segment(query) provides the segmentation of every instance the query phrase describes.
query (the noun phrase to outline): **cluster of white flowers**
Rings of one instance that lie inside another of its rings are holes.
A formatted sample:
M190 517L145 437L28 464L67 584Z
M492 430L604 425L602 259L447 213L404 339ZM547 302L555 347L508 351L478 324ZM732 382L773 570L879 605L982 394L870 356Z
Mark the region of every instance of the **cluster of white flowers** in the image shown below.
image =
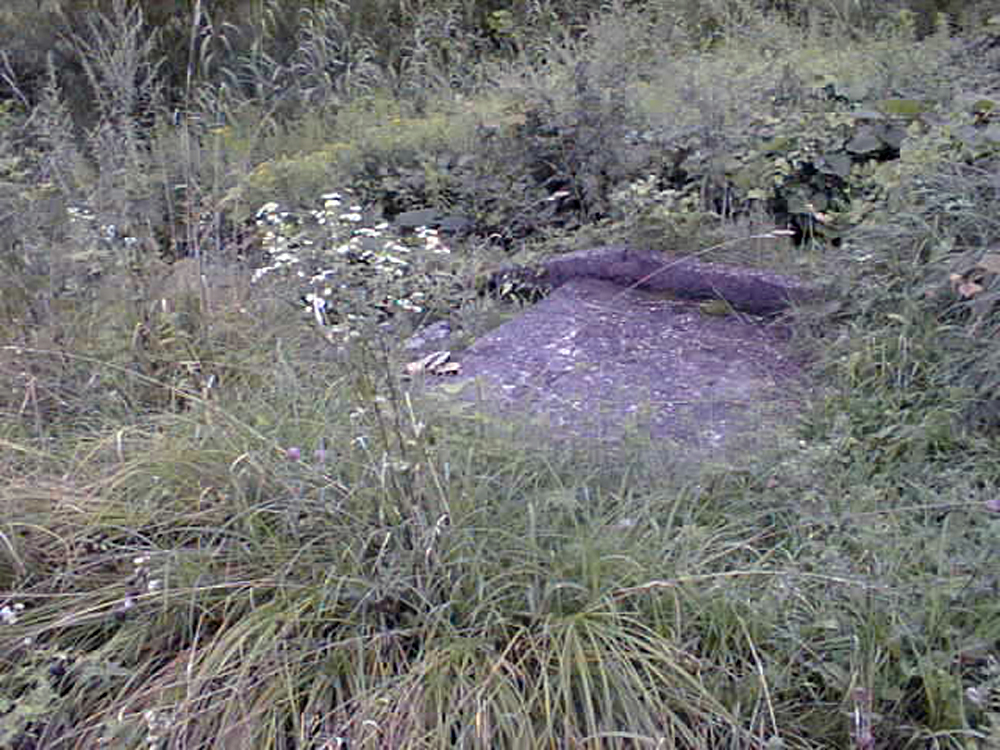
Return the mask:
M12 625L16 624L19 618L20 614L24 609L24 604L20 603L15 603L13 604L6 604L2 607L0 607L0 623L7 625Z
M162 588L162 580L157 578L151 578L149 571L149 566L151 559L149 555L140 555L132 559L134 570L133 575L136 580L144 581L146 592L151 593L158 591Z
M263 247L270 257L270 264L254 270L253 279L255 283L268 274L280 270L285 270L299 263L297 252L300 247L308 247L312 244L308 237L300 238L295 230L298 223L294 215L287 211L282 211L277 202L268 202L259 208L255 216ZM299 277L304 277L304 272L298 271Z
M139 241L136 237L122 233L116 224L103 224L95 226L98 217L88 208L81 206L69 206L66 210L71 227L80 229L87 235L92 236L96 230L96 238L110 244L117 242L129 247L136 245Z
M94 214L86 207L74 206L69 206L66 210L71 223L83 223L88 224L93 222L96 218Z
M172 728L174 723L174 717L171 709L158 708L154 709L148 709L143 712L143 719L147 727L147 733L145 739L146 747L153 748L158 747L167 740L167 736Z
M272 200L260 206L253 218L267 262L252 273L253 284L274 276L293 280L299 287L299 295L304 302L303 311L319 325L335 334L356 335L357 326L376 309L383 315L394 310L413 313L425 312L430 294L426 282L429 277L440 278L440 256L448 256L452 252L433 227L419 227L403 236L386 221L366 223L364 218L370 214L359 202L337 191L321 195L319 207L301 212L289 211ZM67 209L69 222L78 239L89 248L117 246L131 247L138 241L113 224L100 224L95 214L86 207L72 206ZM93 250L80 258L93 259Z
M351 305L337 305L338 300L357 287L357 272L352 276L347 271L351 266L364 268L366 278L373 280L373 287L396 280L401 287L404 279L415 275L428 257L449 255L451 251L433 228L419 227L410 237L402 237L393 232L389 223L381 221L371 226L364 225L365 210L361 205L346 200L342 193L333 192L321 195L322 205L301 215L282 209L277 202L267 202L256 212L256 223L264 251L268 254L269 263L255 270L252 278L255 283L276 272L301 279L308 287L303 294L304 310L319 326L354 336L353 326L363 315L352 311ZM406 293L386 299L382 306L418 313L424 310L426 292L409 288ZM331 325L331 315L336 310L340 319L339 325ZM338 260L332 267L325 267L331 257Z

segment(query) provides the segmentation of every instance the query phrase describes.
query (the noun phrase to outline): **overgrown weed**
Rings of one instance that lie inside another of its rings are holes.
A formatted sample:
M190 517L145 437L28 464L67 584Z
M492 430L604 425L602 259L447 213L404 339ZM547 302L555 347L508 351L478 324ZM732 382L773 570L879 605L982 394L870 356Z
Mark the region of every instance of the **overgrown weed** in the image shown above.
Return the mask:
M984 140L955 141L946 127L913 134L898 163L870 170L872 206L838 244L766 248L769 263L795 252L842 292L833 305L796 310L797 332L811 346L822 389L804 408L797 438L720 465L681 470L638 438L622 456L547 444L474 410L444 410L403 390L387 331L370 318L408 295L407 281L377 270L439 246L440 240L393 250L394 236L367 237L368 266L354 268L359 344L319 335L325 279L307 291L296 273L315 237L302 212L347 171L394 150L426 167L448 146L468 153L475 133L494 140L485 169L532 163L510 146L519 134L550 173L538 181L489 183L487 200L474 188L428 191L428 176L394 191L395 209L468 209L525 217L511 245L559 214L535 213L537 205L564 188L577 201L565 226L604 220L604 229L672 197L662 184L624 208L611 199L630 182L628 130L655 126L651 144L679 150L693 137L709 161L742 143L757 107L823 108L812 89L867 81L876 96L944 96L941 82L911 79L912 54L940 63L944 38L920 46L893 33L868 40L885 75L813 38L798 45L791 27L770 19L747 25L749 4L735 4L731 24L676 35L684 55L648 60L621 44L644 20L616 5L510 86L465 106L449 105L442 52L428 36L413 79L416 101L316 73L314 95L342 106L295 128L278 127L276 90L229 107L223 129L160 121L150 141L121 119L136 89L108 99L103 124L81 141L61 104L57 77L32 123L42 133L25 159L2 141L6 180L24 186L30 172L46 179L34 192L2 191L18 239L5 241L14 293L5 295L0 548L0 743L18 747L315 747L347 740L355 747L954 747L989 746L999 728L995 546L999 510L994 405L995 154ZM245 232L261 255L287 257L288 282L224 284L221 223L259 161L320 139L327 116L349 124L344 158L287 170L288 191ZM90 74L122 83L150 66L127 13ZM691 205L670 204L667 217L743 218L742 206L717 202L728 173L722 163ZM347 50L335 17L315 17L298 64L313 68ZM171 243L151 245L151 204L182 225ZM324 218L330 248L354 242L337 205ZM508 120L486 131L453 115L497 107ZM366 187L376 206L397 174L376 174ZM54 195L47 210L27 217L25 196ZM222 100L191 96L190 108L214 117ZM712 234L700 223L676 236L696 247ZM195 254L166 271L165 245ZM456 243L453 254L495 251L497 244ZM128 71L110 65L115 50L131 50ZM436 315L458 302L442 285ZM6 109L5 135L26 124ZM663 17L650 19L645 42L665 27ZM448 27L446 15L428 19L427 32ZM182 144L180 165L169 162L169 143ZM952 112L959 126L987 114ZM181 176L185 193L159 196ZM256 75L284 64L260 58ZM370 59L356 46L359 77ZM108 152L112 132L126 147Z

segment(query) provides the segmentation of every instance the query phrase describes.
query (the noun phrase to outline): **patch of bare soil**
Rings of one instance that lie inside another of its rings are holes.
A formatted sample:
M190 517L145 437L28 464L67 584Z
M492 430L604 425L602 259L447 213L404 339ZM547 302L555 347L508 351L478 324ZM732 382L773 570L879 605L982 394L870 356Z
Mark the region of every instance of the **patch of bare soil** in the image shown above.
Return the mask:
M814 297L818 292L789 277L617 248L605 248L559 257L545 267L512 271L555 287L548 296L455 356L461 367L446 391L477 400L506 418L522 418L536 422L554 438L570 437L617 441L629 427L636 427L657 439L714 449L780 423L796 412L795 396L807 383L805 372L789 351L790 331L772 315L793 300ZM705 298L726 299L730 313L719 315L719 303L704 304Z

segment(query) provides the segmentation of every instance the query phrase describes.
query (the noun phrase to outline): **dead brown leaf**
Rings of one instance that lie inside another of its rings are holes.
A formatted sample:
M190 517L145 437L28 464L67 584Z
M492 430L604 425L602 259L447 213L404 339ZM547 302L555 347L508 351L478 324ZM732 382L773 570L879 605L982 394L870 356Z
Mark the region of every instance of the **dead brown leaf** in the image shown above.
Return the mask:
M420 359L407 363L404 367L404 377L414 377L421 374L444 375L456 374L460 369L460 365L455 362L449 362L451 351L434 351Z

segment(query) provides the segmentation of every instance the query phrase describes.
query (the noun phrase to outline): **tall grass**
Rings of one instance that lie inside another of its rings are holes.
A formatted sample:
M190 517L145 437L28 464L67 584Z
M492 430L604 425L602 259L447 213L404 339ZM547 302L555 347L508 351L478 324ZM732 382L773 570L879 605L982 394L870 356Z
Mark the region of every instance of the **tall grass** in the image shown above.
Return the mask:
M654 145L694 138L711 160L744 142L742 119L783 84L793 106L806 106L814 75L868 83L879 98L896 86L949 103L943 83L958 56L943 35L922 45L884 29L855 48L801 32L745 3L711 4L718 27L695 28L675 6L660 3L647 14L616 4L570 33L531 48L509 39L515 62L477 64L477 38L442 44L474 6L424 7L388 66L335 4L306 14L295 52L279 60L262 43L206 81L208 17L195 3L186 48L190 73L181 108L161 106L158 64L137 9L119 1L89 29L86 78L99 93L96 125L73 122L55 67L36 110L0 109L4 251L0 495L0 745L21 748L615 747L752 748L988 747L999 735L995 550L998 470L992 345L997 197L989 152L955 154L945 128L914 135L900 161L872 171L871 195L889 194L840 246L768 249L768 261L808 269L838 289L836 304L795 311L795 333L812 358L817 387L792 435L718 465L688 465L676 447L630 441L612 456L590 445L549 444L530 429L422 397L402 383L395 339L425 316L499 314L459 283L505 246L488 239L445 244L434 234L392 237L371 205L358 212L315 190L387 194L365 164L422 165L409 199L436 184L445 209L466 208L462 191L433 172L453 147L486 160L470 180L483 214L513 205L533 222L530 186L504 204L483 184L530 160L511 146L528 112L558 125L559 139L534 133L524 147L580 181L599 180L578 218L579 234L626 231L630 207L600 205L629 191L635 128L658 131ZM340 294L344 320L325 320L326 264L352 279ZM422 287L385 271L401 265L420 271ZM940 75L913 78L912 61L931 61ZM677 240L705 244L703 222ZM658 37L669 32L676 48L652 55ZM135 108L152 112L152 123L136 126ZM258 213L261 184L276 191ZM342 257L366 260L348 273ZM711 215L708 199L690 212Z

